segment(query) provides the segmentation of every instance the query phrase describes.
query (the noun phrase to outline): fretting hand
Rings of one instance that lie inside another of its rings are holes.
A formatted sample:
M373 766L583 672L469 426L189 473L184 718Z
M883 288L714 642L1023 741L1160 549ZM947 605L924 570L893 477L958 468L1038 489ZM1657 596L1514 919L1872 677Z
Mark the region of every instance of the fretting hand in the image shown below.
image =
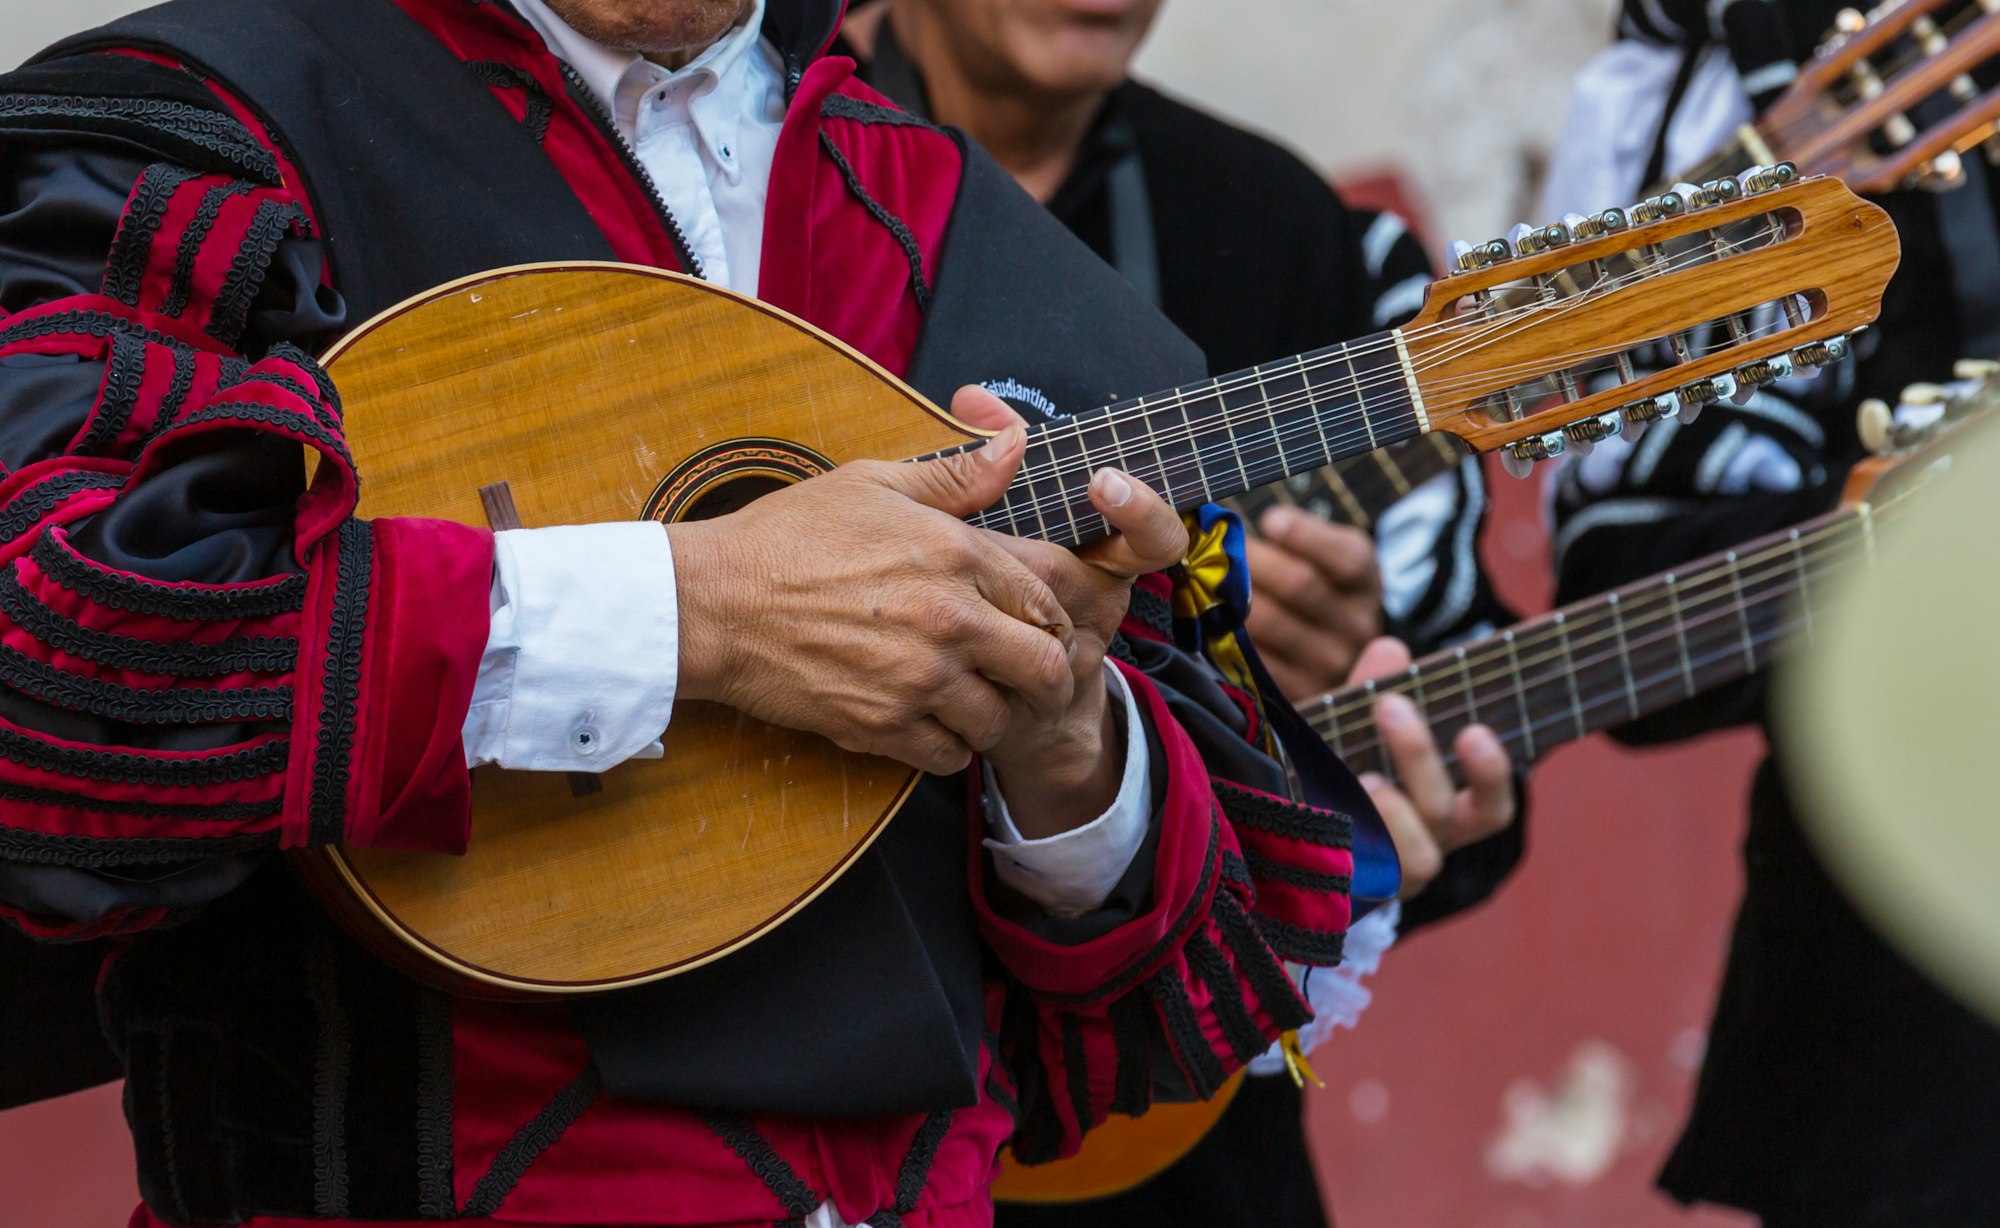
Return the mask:
M1353 666L1363 645L1381 632L1381 586L1372 539L1364 532L1292 508L1271 508L1259 519L1260 536L1251 536L1246 549L1253 594L1247 626L1272 679L1296 703L1338 688Z
M1452 742L1467 785L1455 787L1431 731L1417 707L1405 696L1385 693L1375 700L1374 719L1401 784L1392 784L1376 772L1365 773L1359 778L1372 797L1396 846L1402 869L1402 899L1419 894L1440 872L1445 854L1501 832L1514 821L1516 806L1511 760L1498 736L1484 725L1468 726ZM1352 685L1402 672L1412 663L1408 649L1398 640L1383 637L1365 645L1346 684Z

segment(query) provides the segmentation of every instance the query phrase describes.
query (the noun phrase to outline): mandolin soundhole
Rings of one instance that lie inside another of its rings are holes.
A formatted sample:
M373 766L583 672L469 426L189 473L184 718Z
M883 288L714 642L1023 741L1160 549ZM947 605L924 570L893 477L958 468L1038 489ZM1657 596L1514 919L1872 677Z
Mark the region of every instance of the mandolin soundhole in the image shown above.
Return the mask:
M662 480L646 503L641 517L669 523L712 518L733 512L778 489L831 470L835 463L817 452L790 441L771 438L743 438L712 445L684 461Z

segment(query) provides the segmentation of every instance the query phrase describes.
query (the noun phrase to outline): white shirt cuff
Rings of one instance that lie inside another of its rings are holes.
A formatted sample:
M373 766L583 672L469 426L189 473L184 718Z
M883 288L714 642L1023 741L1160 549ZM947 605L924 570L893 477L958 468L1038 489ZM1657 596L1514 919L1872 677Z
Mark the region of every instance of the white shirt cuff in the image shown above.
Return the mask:
M1372 991L1362 980L1378 970L1383 956L1397 939L1401 917L1401 901L1389 900L1352 924L1343 939L1342 962L1333 968L1289 966L1315 1016L1297 1032L1301 1052L1310 1055L1338 1028L1353 1029L1372 1000ZM1261 1076L1279 1073L1286 1065L1279 1045L1275 1044L1248 1064L1252 1074Z
M1024 838L1015 825L990 767L984 769L987 815L993 834L983 842L993 853L998 879L1058 917L1076 917L1100 908L1130 866L1150 827L1153 804L1148 742L1138 704L1122 673L1107 662L1105 668L1108 689L1124 705L1126 737L1124 768L1118 794L1105 812L1089 823L1058 835L1032 840Z
M657 758L676 692L678 641L676 586L669 538L660 523L642 520L497 532L490 630L463 733L468 764L543 771L602 771L631 758Z

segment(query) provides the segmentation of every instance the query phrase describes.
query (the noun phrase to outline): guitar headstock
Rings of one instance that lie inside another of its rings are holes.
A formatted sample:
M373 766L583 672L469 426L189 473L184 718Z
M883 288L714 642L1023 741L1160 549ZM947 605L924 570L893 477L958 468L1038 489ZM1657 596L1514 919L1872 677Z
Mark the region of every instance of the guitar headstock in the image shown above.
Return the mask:
M1935 16L1948 0L1889 0L1864 15L1848 8L1788 89L1759 117L1754 130L1769 145L1768 156L1790 159L1809 173L1837 175L1863 194L1885 192L1916 183L1942 187L1962 181L1961 154L1994 137L2000 118L2000 88L1982 90L1972 74L2000 57L2000 6L1981 1L1946 19ZM1934 98L1948 100L1922 109L1918 105Z
M1913 384L1902 392L1899 411L1878 400L1865 401L1857 408L1858 433L1871 454L1851 470L1843 494L1843 504L1882 503L1893 500L1924 484L1969 429L1991 429L1990 423L2000 415L2000 362L1967 358L1955 365L1951 384Z
M1874 320L1901 250L1888 216L1832 178L1797 179L1795 169L1782 164L1666 193L1631 207L1576 217L1463 251L1458 272L1432 284L1418 316L1401 330L1410 376L1431 428L1455 434L1478 451L1499 451L1517 474L1534 462L1674 415L1686 418L1707 404L1783 378L1798 368L1826 365L1845 353L1845 337ZM1649 372L1635 364L1632 352L1662 342L1672 364Z

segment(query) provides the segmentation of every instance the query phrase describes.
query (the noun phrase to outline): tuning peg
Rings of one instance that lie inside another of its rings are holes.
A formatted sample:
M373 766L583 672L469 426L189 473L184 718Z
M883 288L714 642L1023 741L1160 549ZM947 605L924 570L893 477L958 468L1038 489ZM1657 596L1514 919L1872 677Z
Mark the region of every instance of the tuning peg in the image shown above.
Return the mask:
M1679 399L1675 393L1669 392L1621 406L1615 413L1624 420L1624 433L1634 440L1652 423L1677 412L1679 408Z
M1857 407L1856 426L1860 441L1871 454L1879 456L1888 455L1895 450L1893 440L1893 412L1882 399L1871 398L1865 400Z
M1901 394L1901 401L1912 406L1927 406L1941 403L1946 399L1947 390L1938 384L1926 382L1909 384Z
M1567 445L1564 435L1558 431L1531 437L1515 442L1500 453L1503 468L1512 476L1520 480L1528 477L1536 462L1553 458L1564 453Z
M1798 180L1799 176L1797 165L1788 161L1766 166L1754 167L1739 176L1739 181L1745 194L1756 195L1786 186Z
M2000 361L1986 359L1962 358L1955 362L1952 369L1954 379L1972 381L1988 381L2000 374Z
M1864 30L1868 24L1868 18L1857 9L1850 7L1838 10L1833 19L1833 31L1843 36L1851 36Z
M1954 190L1966 182L1962 158L1955 150L1946 149L1929 161L1920 166L1916 174L1916 186L1928 191L1938 192Z
M1727 176L1704 182L1701 186L1702 192L1709 197L1711 204L1725 203L1739 198L1742 194L1742 187L1735 178Z
M1796 370L1829 366L1841 360L1848 352L1849 345L1846 337L1837 337L1823 341L1810 343L1793 349L1789 355Z
M1496 239L1477 245L1468 244L1462 240L1455 240L1450 249L1450 257L1453 265L1459 272L1467 272L1486 267L1512 257L1512 247L1506 239Z
M1671 191L1648 198L1632 207L1629 214L1634 222L1642 225L1677 216L1685 211L1687 202L1677 191Z
M1768 359L1753 362L1737 369L1734 374L1739 386L1739 395L1747 401L1749 393L1756 388L1773 384L1791 376L1796 366L1790 354L1781 354Z
M1580 455L1587 455L1593 450L1596 443L1622 434L1624 430L1624 420L1618 411L1611 411L1592 418L1587 418L1565 426L1563 432L1569 447Z
M1610 208L1575 223L1571 228L1574 238L1581 241L1626 228L1629 223L1626 211L1619 208Z
M1691 425L1707 405L1721 399L1734 397L1738 387L1734 376L1726 373L1691 382L1675 390L1680 403L1675 413L1682 425Z

